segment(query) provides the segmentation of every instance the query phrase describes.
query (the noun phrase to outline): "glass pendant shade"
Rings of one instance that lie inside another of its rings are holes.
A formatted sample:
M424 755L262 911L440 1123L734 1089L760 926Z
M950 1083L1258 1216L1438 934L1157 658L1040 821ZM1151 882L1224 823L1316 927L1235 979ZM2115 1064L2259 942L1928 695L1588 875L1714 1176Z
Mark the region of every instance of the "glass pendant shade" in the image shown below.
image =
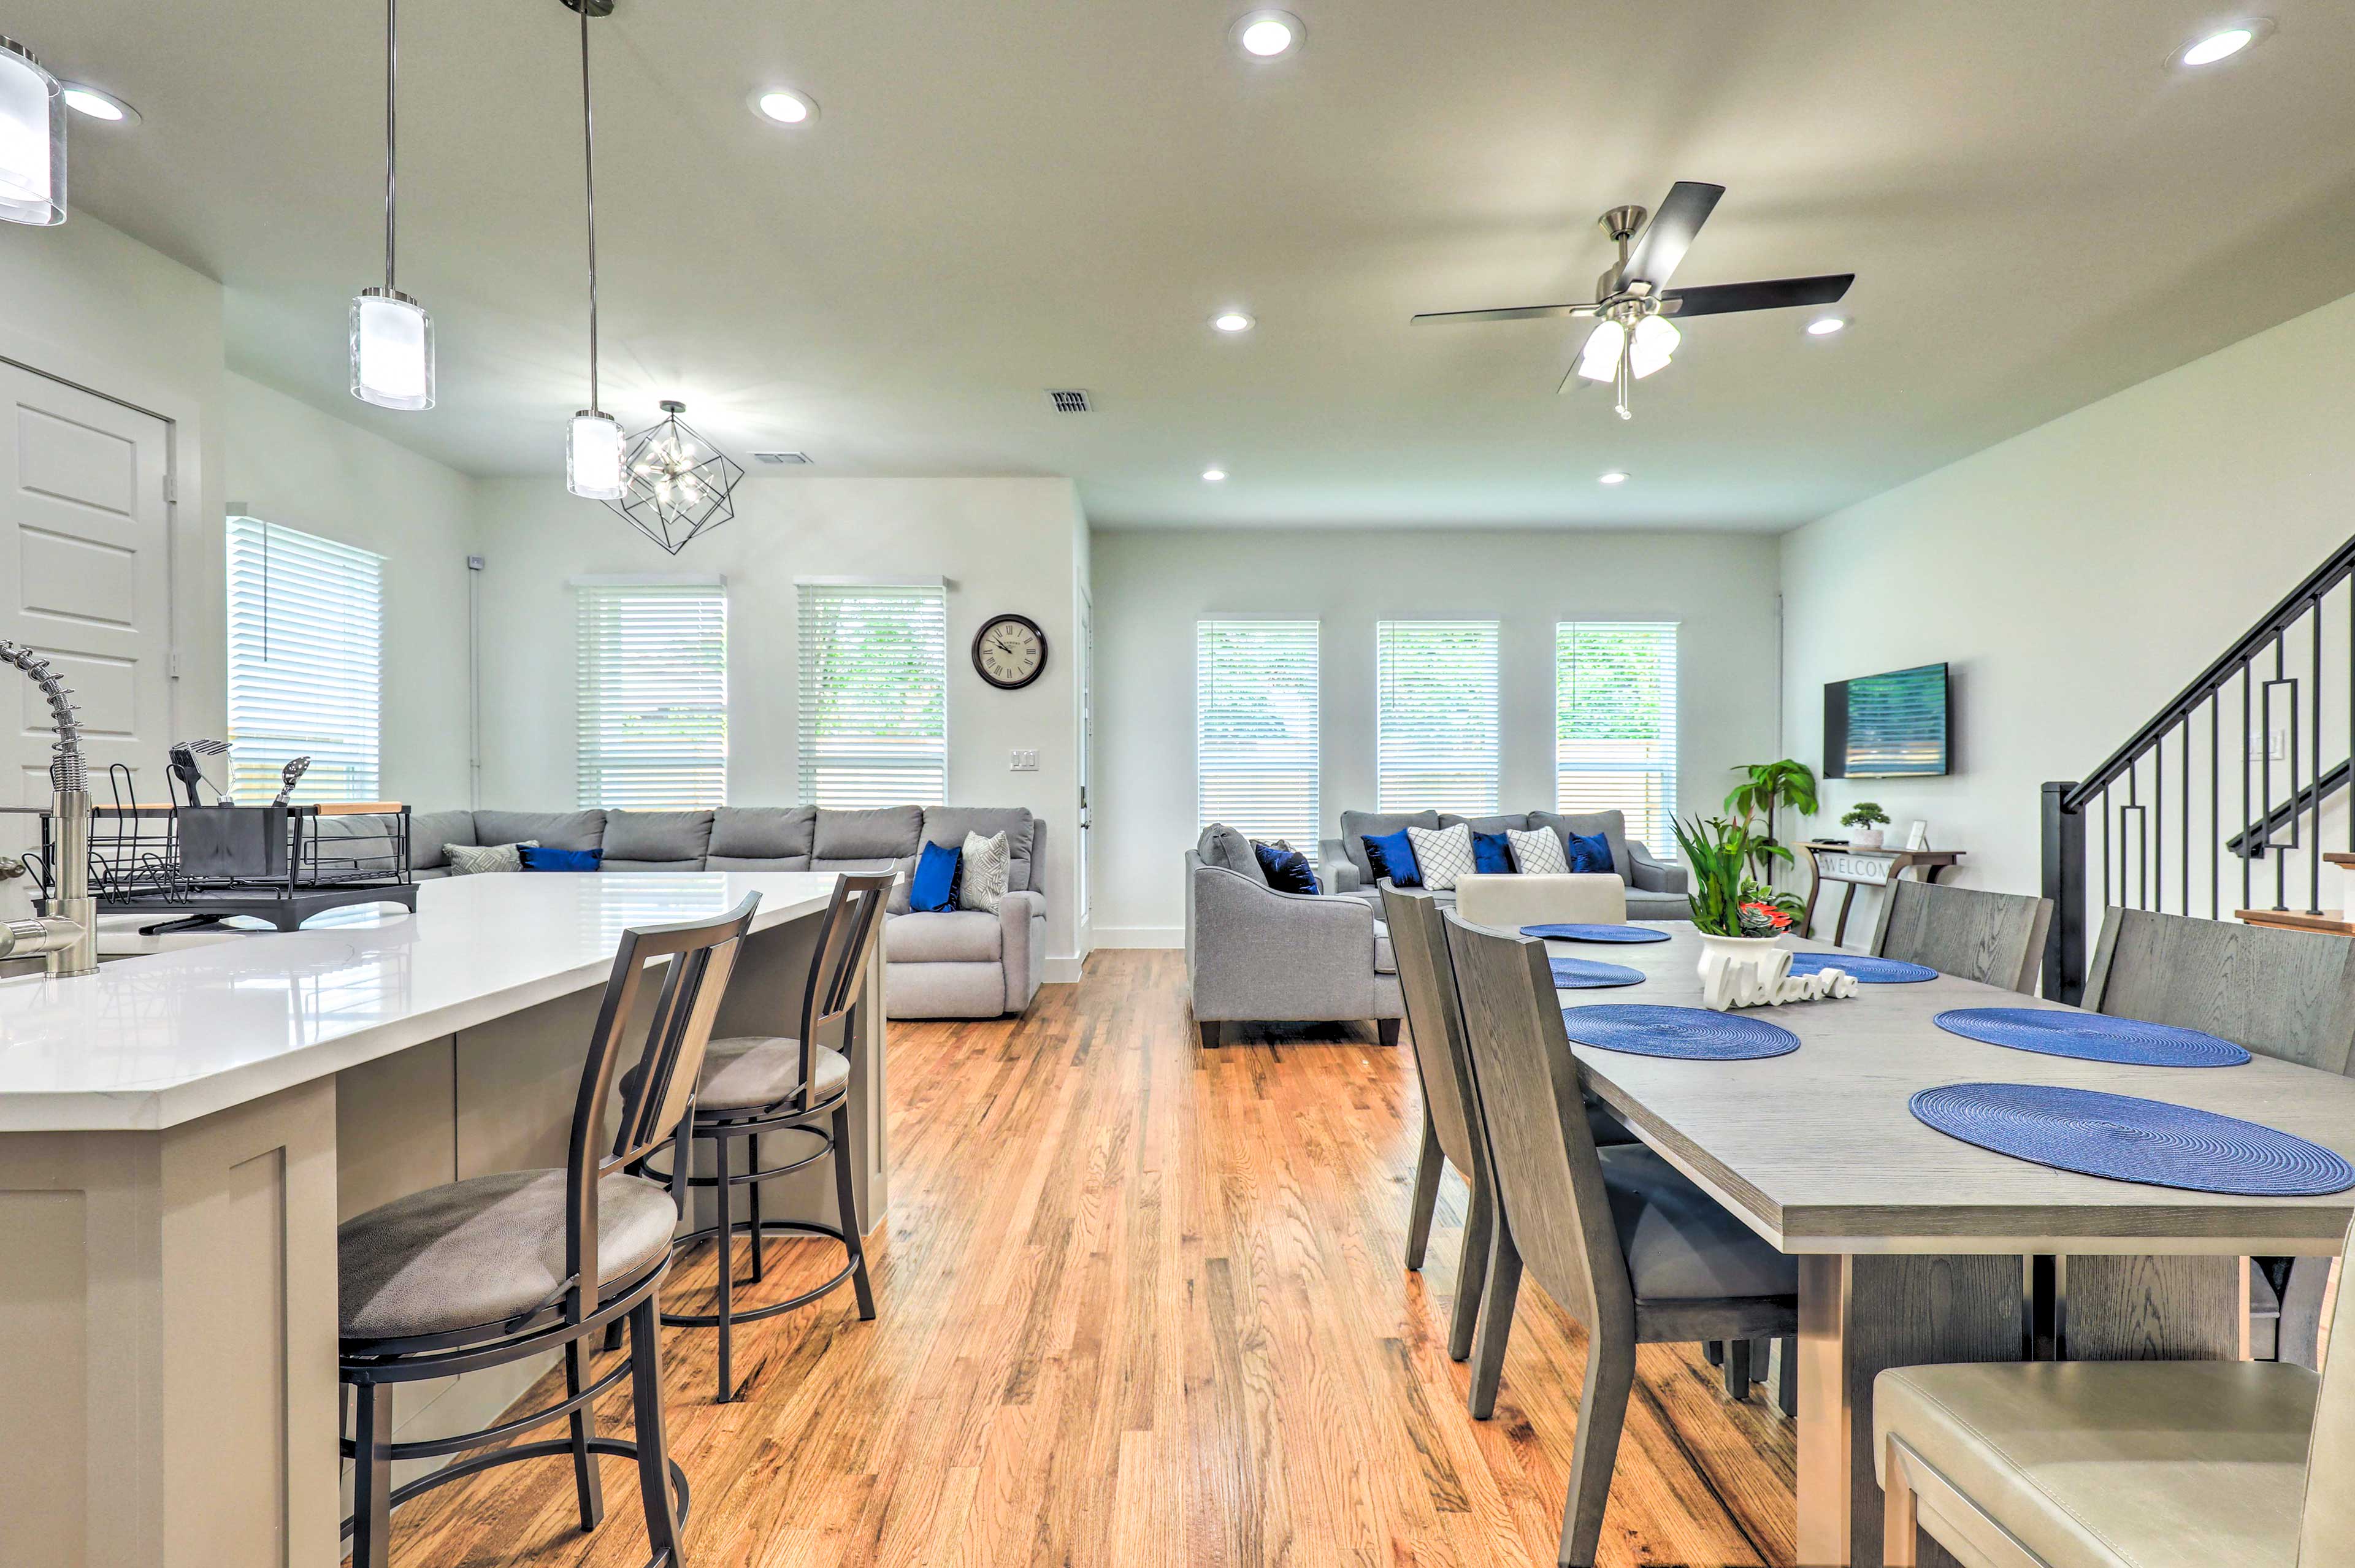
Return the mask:
M59 83L18 44L0 37L0 220L39 226L61 224L67 219L66 109Z
M434 401L433 328L429 314L414 300L394 292L369 287L354 299L350 310L351 391L356 398L381 408L409 411L431 409Z
M1646 315L1637 323L1632 335L1628 353L1630 368L1634 376L1640 379L1667 366L1680 339L1680 334L1674 325L1660 315Z
M571 418L567 446L568 484L571 494L589 499L614 502L622 499L627 489L623 461L623 437L619 422L612 416L597 411L581 411Z
M1626 340L1626 329L1616 320L1605 319L1598 324L1583 347L1577 367L1578 376L1592 381L1607 382L1614 379L1620 356Z

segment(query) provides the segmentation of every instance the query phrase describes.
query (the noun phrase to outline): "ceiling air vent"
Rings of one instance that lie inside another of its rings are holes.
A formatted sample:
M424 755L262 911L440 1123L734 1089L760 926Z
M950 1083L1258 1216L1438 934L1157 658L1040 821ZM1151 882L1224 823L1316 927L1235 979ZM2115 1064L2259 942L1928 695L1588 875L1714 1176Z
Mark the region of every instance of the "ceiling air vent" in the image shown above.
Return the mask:
M756 462L774 465L810 465L814 460L805 452L772 451L756 451L751 454Z
M1055 411L1059 413L1080 414L1091 411L1089 394L1082 389L1050 389L1048 393Z

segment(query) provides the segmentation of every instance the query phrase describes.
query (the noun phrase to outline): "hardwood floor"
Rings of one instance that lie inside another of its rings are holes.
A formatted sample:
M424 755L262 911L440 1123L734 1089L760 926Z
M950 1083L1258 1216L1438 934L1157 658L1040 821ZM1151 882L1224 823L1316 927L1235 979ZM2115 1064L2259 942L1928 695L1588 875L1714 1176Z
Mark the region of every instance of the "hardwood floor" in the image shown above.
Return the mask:
M890 1235L871 1237L879 1319L858 1322L848 1293L739 1333L740 1403L712 1404L711 1333L666 1333L668 1430L694 1491L685 1542L693 1568L870 1564L1321 1568L1327 1564L1546 1564L1554 1562L1583 1336L1533 1288L1525 1288L1493 1422L1467 1417L1465 1370L1444 1355L1465 1191L1451 1173L1423 1276L1401 1264L1420 1112L1411 1051L1377 1047L1369 1026L1251 1031L1218 1051L1200 1051L1185 1004L1181 955L1105 952L1078 987L1046 987L1023 1020L891 1026L894 1167ZM1728 1403L1696 1348L1645 1346L1601 1554L1605 1564L1787 1564L1793 1558L1793 1430L1764 1403ZM591 1537L579 1533L569 1465L517 1466L431 1493L396 1517L397 1564L639 1564L646 1553L631 1466L603 1463L609 1520ZM774 1243L768 1283L738 1288L740 1306L821 1275L814 1244L784 1270ZM665 1298L675 1306L710 1296L709 1253L683 1264ZM626 1381L602 1413L606 1429L627 1425Z

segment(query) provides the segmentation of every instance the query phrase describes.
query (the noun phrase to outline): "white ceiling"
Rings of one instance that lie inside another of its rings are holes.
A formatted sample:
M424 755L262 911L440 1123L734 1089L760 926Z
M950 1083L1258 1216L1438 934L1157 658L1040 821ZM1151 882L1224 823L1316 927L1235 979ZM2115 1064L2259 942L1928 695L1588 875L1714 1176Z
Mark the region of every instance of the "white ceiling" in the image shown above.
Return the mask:
M1292 0L1308 30L1296 59L1248 62L1226 40L1238 5L1163 0L627 0L597 25L606 405L634 427L670 394L730 449L807 448L820 475L1070 474L1098 524L1620 524L1781 528L1815 517L2355 289L2355 6L2339 0L2265 0L2278 32L2241 59L2200 74L2169 71L2169 54L2221 16L2206 0L1977 0L1966 5L1663 0L1633 10L1554 0ZM558 0L409 0L403 10L402 284L435 313L441 405L423 416L364 409L346 394L346 302L380 269L381 8L363 0L15 0L5 25L59 70L119 92L145 115L130 132L74 123L75 205L226 283L232 365L474 474L558 472L565 417L586 398L575 20ZM1654 204L1678 177L1730 187L1677 279L1685 284L1853 270L1852 331L1812 341L1796 312L1694 321L1672 368L1641 384L1631 424L1598 391L1555 397L1579 328L1570 322L1410 328L1413 312L1586 298L1609 253L1592 219L1614 202ZM823 113L798 132L756 122L744 94L774 83L807 91ZM1220 338L1206 318L1237 304L1261 323L1246 338ZM1048 387L1087 388L1100 412L1052 415Z

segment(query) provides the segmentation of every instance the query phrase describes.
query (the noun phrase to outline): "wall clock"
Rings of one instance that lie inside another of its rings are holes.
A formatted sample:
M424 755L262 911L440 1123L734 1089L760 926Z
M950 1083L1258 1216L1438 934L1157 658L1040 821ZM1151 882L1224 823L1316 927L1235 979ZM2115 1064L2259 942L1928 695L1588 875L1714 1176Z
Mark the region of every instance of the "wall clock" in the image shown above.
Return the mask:
M1019 614L1006 613L994 616L983 624L973 641L972 658L977 673L992 686L1009 690L1025 688L1042 675L1048 657L1047 636L1036 623Z

